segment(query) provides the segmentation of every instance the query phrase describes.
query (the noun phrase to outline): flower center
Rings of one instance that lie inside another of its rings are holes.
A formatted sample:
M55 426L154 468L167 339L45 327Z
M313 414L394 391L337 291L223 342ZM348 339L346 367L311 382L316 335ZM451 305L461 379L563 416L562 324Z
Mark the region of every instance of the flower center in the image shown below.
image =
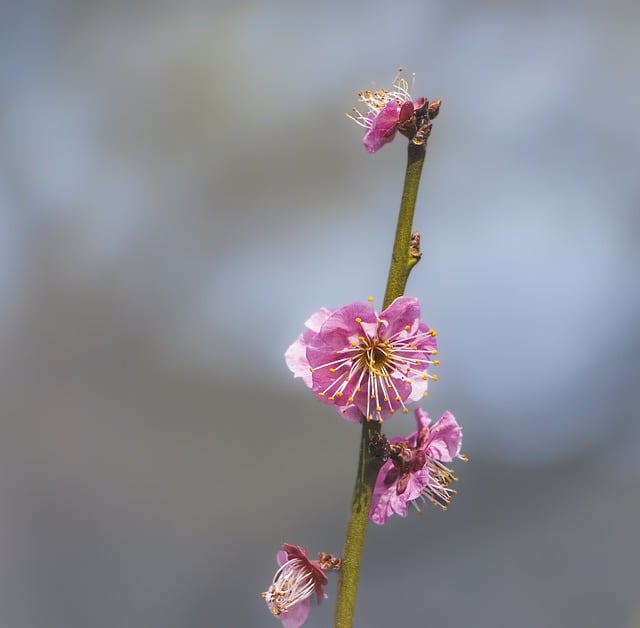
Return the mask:
M323 388L317 391L318 395L340 406L356 404L363 413L366 420L382 421L385 415L391 415L401 407L404 413L408 412L405 403L414 390L426 396L427 381L438 377L427 373L428 366L439 364L431 358L436 354L435 343L431 339L436 335L434 330L417 330L412 333L409 325L386 338L378 336L382 322L378 320L378 329L372 333L370 324L366 324L358 317L354 321L361 326L361 334L345 347L333 351L332 359L324 363L310 365L312 372L323 370L330 376L323 381Z
M368 344L367 341L361 342L362 353L359 359L362 367L367 369L372 376L380 376L384 373L388 372L388 368L391 364L393 351L389 343L382 341L378 338L374 338Z

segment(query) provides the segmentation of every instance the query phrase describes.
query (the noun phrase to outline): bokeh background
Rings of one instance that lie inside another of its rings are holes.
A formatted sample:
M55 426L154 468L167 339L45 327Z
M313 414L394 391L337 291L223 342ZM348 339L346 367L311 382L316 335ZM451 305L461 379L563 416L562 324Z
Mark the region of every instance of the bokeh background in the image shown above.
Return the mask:
M441 366L426 407L436 417L450 408L464 426L468 465L459 465L460 491L447 514L431 510L369 530L356 625L630 628L640 625L639 315L640 5L636 2L555 1L259 2L100 2L19 0L0 7L0 625L15 628L149 628L276 625L258 594L269 585L282 541L340 554L352 488L359 430L316 402L286 369L282 355L311 311L373 296L381 303L403 174L405 149L400 139L372 157L361 148L361 131L345 117L361 88L389 85L399 65L417 73L415 94L444 102L431 139L414 227L422 231L424 256L409 281L408 292L421 299L425 320L439 331ZM332 624L332 599L312 613L311 628ZM386 423L388 436L413 430L409 415Z

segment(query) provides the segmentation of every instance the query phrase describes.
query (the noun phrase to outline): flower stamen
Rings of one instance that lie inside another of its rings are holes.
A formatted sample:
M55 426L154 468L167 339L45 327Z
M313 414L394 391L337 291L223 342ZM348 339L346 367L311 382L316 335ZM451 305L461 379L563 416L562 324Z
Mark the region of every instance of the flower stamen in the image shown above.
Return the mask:
M272 614L277 616L286 611L296 604L306 599L312 595L316 586L313 574L307 567L307 562L299 558L292 558L282 565L275 575L269 589L261 594L271 608Z

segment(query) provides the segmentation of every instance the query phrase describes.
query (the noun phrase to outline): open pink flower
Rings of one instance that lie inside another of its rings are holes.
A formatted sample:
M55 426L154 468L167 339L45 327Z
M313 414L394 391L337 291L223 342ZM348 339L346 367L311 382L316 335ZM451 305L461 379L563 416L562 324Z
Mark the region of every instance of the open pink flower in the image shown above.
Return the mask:
M367 130L363 139L365 149L370 153L375 153L383 146L392 141L399 130L411 129L408 134L412 138L417 129L415 114L425 109L426 100L422 97L413 102L410 92L409 84L401 75L401 69L392 84L393 90L363 90L358 95L358 100L366 105L367 110L363 114L355 107L352 114L348 114L351 119Z
M311 596L315 594L319 604L326 596L324 589L328 582L324 569L340 569L340 560L328 554L321 552L318 560L310 560L307 556L306 551L303 547L284 543L282 551L278 552L277 559L279 567L268 590L262 594L273 616L280 620L285 628L298 628L304 624L309 615L311 608Z
M369 517L374 523L381 525L394 513L406 518L409 502L420 512L416 500L428 501L445 509L456 491L449 486L457 480L451 469L442 463L450 462L457 457L466 460L460 453L462 438L462 430L451 413L447 411L433 426L429 427L430 419L427 413L418 407L415 411L418 430L406 438L396 437L388 441L389 458L380 468L374 489Z
M287 364L296 377L301 377L322 403L332 404L348 421L359 422L363 419L381 421L400 408L407 413L406 404L417 401L426 395L428 380L438 377L427 373L428 366L439 364L433 358L437 353L436 333L420 320L420 306L416 298L403 296L396 299L379 315L369 303L355 303L333 310L322 308L312 315L306 323L307 329L289 348L285 354Z

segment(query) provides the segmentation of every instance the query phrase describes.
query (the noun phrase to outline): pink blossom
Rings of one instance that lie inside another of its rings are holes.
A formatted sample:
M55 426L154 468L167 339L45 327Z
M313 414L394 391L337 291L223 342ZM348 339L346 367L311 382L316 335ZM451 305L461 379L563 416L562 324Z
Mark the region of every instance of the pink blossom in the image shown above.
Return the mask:
M308 618L311 608L311 596L315 594L319 604L327 596L323 590L329 581L322 570L329 569L340 569L341 560L323 552L319 553L319 560L309 560L306 551L303 547L284 543L282 551L278 552L277 559L279 567L268 590L262 594L273 616L280 620L285 628L297 628L303 625Z
M436 333L420 320L420 306L416 298L403 296L396 299L379 315L369 303L355 303L333 310L321 308L306 323L307 328L285 353L287 364L296 377L300 377L321 402L333 405L348 421L359 422L363 419L381 421L399 409L407 412L406 405L426 396L428 381L438 377L427 373L428 366L439 364L433 358L437 353Z
M369 153L375 153L383 146L392 141L398 131L404 132L408 137L414 137L417 131L418 125L416 114L420 117L420 112L426 111L425 105L428 104L424 98L419 98L414 102L411 96L408 82L401 75L401 69L392 84L393 89L367 90L361 91L358 96L359 101L366 105L367 109L363 114L355 107L349 117L367 130L362 142Z
M406 518L409 502L420 512L416 500L428 501L445 509L456 491L449 486L458 479L444 463L459 458L466 460L460 453L462 438L462 430L451 413L447 411L433 426L429 427L430 419L427 413L418 407L415 411L418 430L406 438L398 437L388 440L389 459L380 468L374 489L369 517L374 523L381 525L394 513Z

